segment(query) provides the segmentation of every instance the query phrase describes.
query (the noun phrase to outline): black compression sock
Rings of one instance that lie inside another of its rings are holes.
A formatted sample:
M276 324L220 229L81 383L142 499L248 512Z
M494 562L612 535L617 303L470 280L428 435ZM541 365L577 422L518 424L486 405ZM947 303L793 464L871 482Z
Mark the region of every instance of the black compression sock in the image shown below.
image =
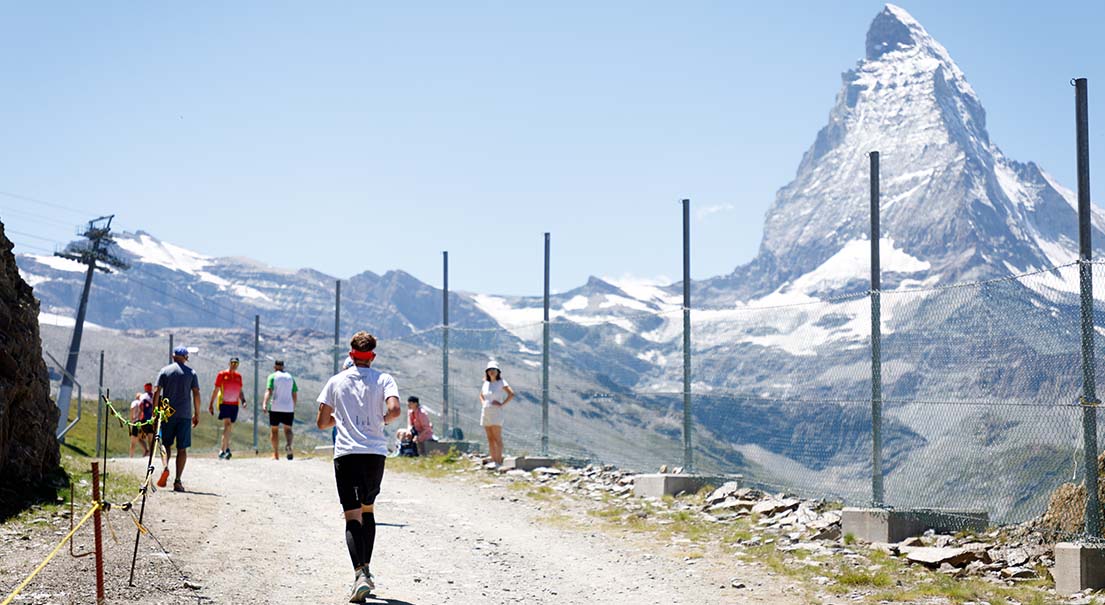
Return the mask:
M362 516L362 531L365 548L363 561L366 566L370 564L374 547L376 532L376 526L374 513L364 513Z
M365 552L364 531L360 522L353 520L346 520L345 538L354 570L360 569L366 562L364 554Z

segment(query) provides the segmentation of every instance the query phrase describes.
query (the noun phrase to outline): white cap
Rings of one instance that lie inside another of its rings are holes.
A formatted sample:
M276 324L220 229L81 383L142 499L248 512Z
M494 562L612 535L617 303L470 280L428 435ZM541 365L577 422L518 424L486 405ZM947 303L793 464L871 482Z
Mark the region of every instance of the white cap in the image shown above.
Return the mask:
M487 365L485 369L485 371L490 370L492 369L501 371L501 370L497 362L493 359L490 359L492 360L489 360Z

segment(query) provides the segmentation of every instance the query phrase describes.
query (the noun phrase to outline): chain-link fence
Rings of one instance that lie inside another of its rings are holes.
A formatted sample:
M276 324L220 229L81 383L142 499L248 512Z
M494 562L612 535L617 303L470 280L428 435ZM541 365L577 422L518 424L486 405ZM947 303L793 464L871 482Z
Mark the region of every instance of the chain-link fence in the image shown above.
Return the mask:
M1022 522L1042 516L1055 489L1065 482L1082 482L1085 468L1082 447L1082 373L1078 263L1070 264L1001 279L948 285L898 280L894 289L881 292L881 456L885 506L986 511L996 522ZM696 470L709 474L742 474L751 484L854 504L872 503L872 409L871 292L859 290L820 297L780 291L760 300L692 311L694 453ZM555 455L599 461L647 471L682 463L681 307L672 299L632 313L615 313L591 301L574 312L553 314L549 395L549 450ZM449 328L450 370L447 391L453 415L449 425L460 426L467 438L480 440L478 392L486 359L497 359L518 396L508 411L504 434L508 452L537 454L541 443L541 322L531 320L532 313L498 329ZM440 412L442 327L399 341L416 341L428 351L418 370L419 379L403 388L430 393L431 409ZM1105 325L1105 269L1093 264L1098 302L1094 316L1099 333Z
M996 522L1022 522L1042 516L1052 493L1064 482L1082 483L1085 472L1078 262L1001 279L951 285L898 279L881 294L881 420L878 424L885 506L986 511ZM694 470L711 475L741 474L752 485L865 506L873 501L872 295L861 287L818 296L785 287L760 299L692 310ZM613 464L642 472L683 465L682 309L680 297L660 288L650 302L617 294L593 294L583 300L561 298L551 321L548 450L555 456ZM478 396L487 360L496 359L517 396L507 409L503 433L507 454L540 454L542 447L542 310L538 307L516 311L516 322L493 327L448 327L448 375L443 375L445 326L381 337L376 366L395 375L404 398L418 394L441 439L459 428L466 439L484 444ZM311 331L288 334L263 330L259 379L263 382L273 358L284 358L300 383L299 420L314 442L327 443L328 436L312 429L315 397L333 370L333 336ZM194 330L177 338L209 342L196 361L207 383L228 355L242 354L247 382L252 384L252 329L238 332ZM1105 328L1105 265L1091 264L1096 293L1095 332ZM145 377L155 373L166 353L163 342L148 345ZM1075 502L1067 526L1081 528ZM268 447L263 418L259 449ZM1099 338L1093 351L1101 359L1104 339Z

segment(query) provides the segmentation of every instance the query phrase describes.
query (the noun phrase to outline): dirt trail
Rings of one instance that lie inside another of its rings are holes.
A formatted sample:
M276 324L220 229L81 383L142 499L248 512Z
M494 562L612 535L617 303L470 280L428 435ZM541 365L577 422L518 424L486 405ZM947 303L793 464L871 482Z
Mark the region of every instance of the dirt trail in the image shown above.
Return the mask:
M686 562L677 548L638 536L613 536L588 529L584 518L549 508L557 505L513 498L503 486L454 477L430 478L408 473L388 472L377 506L378 536L372 569L377 578L377 603L407 604L470 603L791 603L797 599L777 580L754 568L704 560ZM254 458L225 461L197 457L189 461L184 481L191 493L178 494L164 489L151 497L145 517L175 563L199 589L187 589L174 577L147 594L132 590L111 601L157 603L345 603L352 574L343 539L344 525L336 499L331 461L323 458L290 461ZM753 589L734 589L727 586L736 575ZM140 461L112 461L116 464L142 469ZM150 559L154 548L147 539L144 558ZM162 560L145 563L165 568Z

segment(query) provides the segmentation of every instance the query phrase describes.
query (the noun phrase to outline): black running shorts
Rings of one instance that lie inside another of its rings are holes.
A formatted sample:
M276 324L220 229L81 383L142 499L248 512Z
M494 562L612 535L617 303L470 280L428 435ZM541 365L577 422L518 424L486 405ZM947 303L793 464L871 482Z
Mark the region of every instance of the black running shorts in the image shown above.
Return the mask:
M270 427L276 427L281 424L285 425L289 427L293 426L294 420L294 412L283 412L269 411L269 421Z
M226 404L224 403L219 405L218 419L229 419L232 423L236 422L240 406L236 404Z
M386 457L382 455L370 454L348 454L334 459L334 464L338 495L343 511L359 510L362 505L372 505L379 493L384 471Z

